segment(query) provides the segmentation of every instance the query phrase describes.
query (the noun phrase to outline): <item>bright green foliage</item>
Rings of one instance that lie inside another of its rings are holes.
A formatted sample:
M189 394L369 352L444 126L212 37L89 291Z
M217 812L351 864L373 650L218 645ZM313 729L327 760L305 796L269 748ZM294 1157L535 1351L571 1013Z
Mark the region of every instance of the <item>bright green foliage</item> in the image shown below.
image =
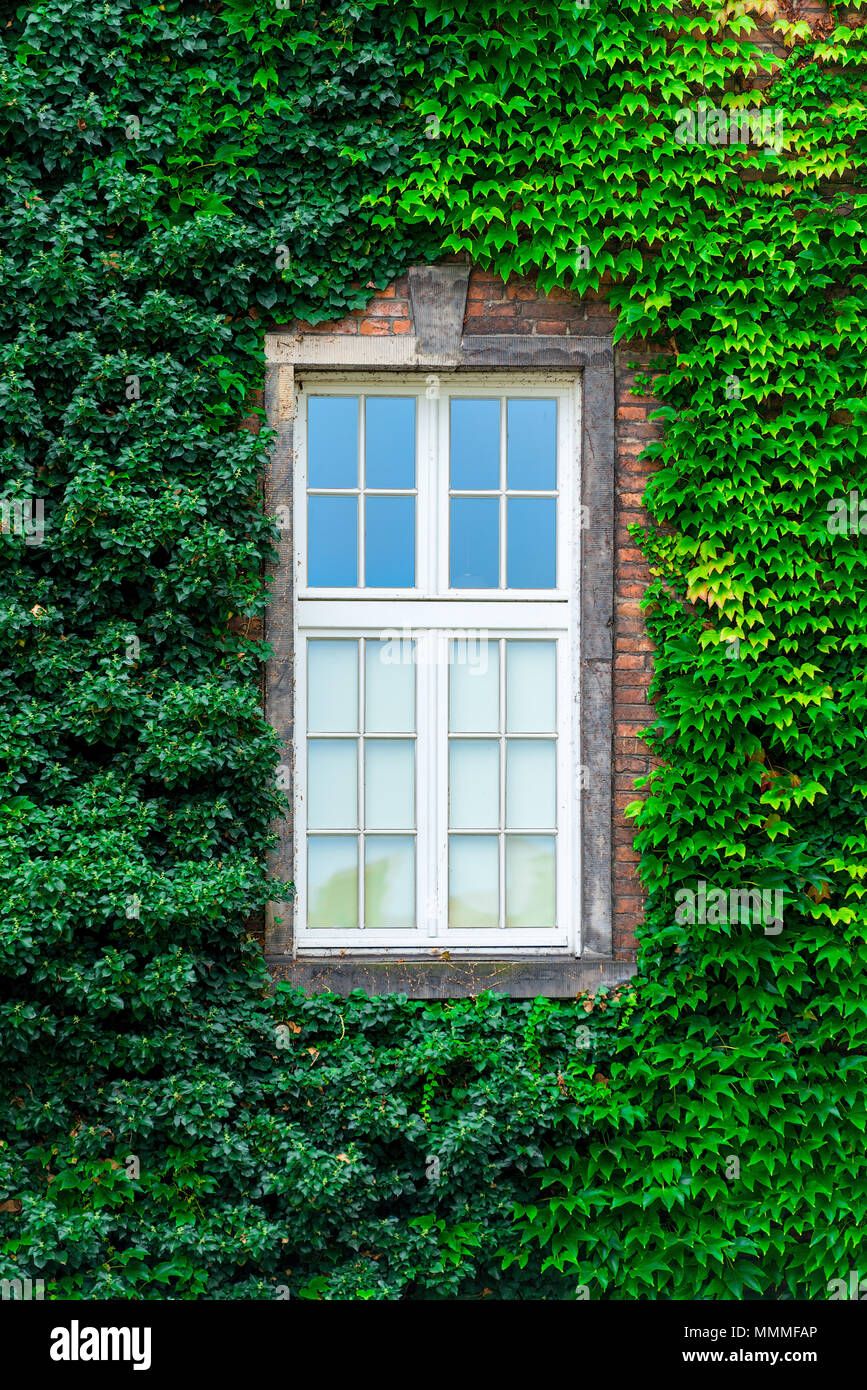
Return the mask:
M655 381L667 437L648 451L658 469L647 492L651 514L666 527L644 538L657 578L646 605L657 645L653 746L664 761L638 819L643 879L650 893L634 1035L623 1035L602 1107L584 1064L574 1067L575 1120L585 1125L590 1103L603 1135L558 1149L544 1179L549 1200L528 1213L528 1228L599 1297L823 1297L828 1280L859 1266L867 1193L865 1146L865 770L865 549L861 534L828 530L835 499L865 496L865 197L829 187L828 175L858 178L867 125L857 71L865 56L862 32L841 25L824 43L806 43L802 25L791 60L775 66L756 49L748 11L724 35L710 6L688 18L669 4L576 7L554 3L503 16L501 7L467 10L463 68L435 84L444 141L439 161L421 156L399 212L444 229L443 243L505 273L541 265L541 283L596 287L603 272L613 277L620 339L650 334L671 342L675 355ZM723 109L754 101L782 113L781 149L678 142L676 110L701 98ZM781 933L740 921L677 922L675 892L703 881L725 890L780 890L784 907ZM774 73L763 95L744 96L745 78L761 67ZM580 244L591 251L586 270L575 259Z
M0 1217L7 1240L1 1275L43 1275L62 1296L272 1297L278 1284L309 1297L565 1297L580 1283L592 1297L825 1297L827 1281L865 1268L865 792L865 546L859 531L828 529L837 499L867 498L864 434L865 198L853 190L865 152L864 43L857 16L819 37L781 17L774 24L790 55L776 63L758 48L751 10L651 3L311 3L43 0L0 30L5 156L0 301L2 497L45 499L45 543L2 536L2 889L0 1031L11 1087L0 1102ZM274 740L258 713L254 680L263 652L226 623L261 612L269 534L256 489L266 439L235 428L249 390L261 383L261 317L335 318L415 260L448 252L580 291L610 277L622 341L650 336L674 352L654 376L667 434L651 453L648 622L657 644L653 745L663 760L636 821L648 904L635 1003L525 1004L489 998L448 1006L266 994L244 921L270 894L261 865L276 807ZM781 892L784 930L773 935L745 921L680 923L674 894L699 883ZM677 111L698 104L782 112L782 148L680 143Z

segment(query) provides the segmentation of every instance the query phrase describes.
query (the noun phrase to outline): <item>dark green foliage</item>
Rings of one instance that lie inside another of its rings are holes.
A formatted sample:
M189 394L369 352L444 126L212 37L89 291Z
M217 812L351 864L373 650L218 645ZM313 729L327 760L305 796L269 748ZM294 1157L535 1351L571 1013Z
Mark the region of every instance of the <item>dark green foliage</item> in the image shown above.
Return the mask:
M293 4L42 0L0 28L5 195L0 214L0 498L43 501L45 537L3 534L0 1036L8 1081L0 1103L1 1277L44 1277L60 1296L265 1298L284 1288L311 1298L572 1297L578 1283L593 1297L826 1297L827 1281L864 1268L865 1160L865 554L863 533L829 531L829 502L867 491L864 438L865 198L828 181L857 182L864 150L863 31L839 23L823 40L781 17L774 28L790 50L762 101L786 113L783 149L678 144L677 108L733 99L763 65L750 15L653 3L388 4L367 0ZM271 894L262 865L280 798L274 787L275 740L259 715L255 683L264 651L227 624L262 612L271 534L257 491L267 437L236 428L262 373L262 321L339 317L407 266L447 250L583 291L610 274L622 337L672 339L653 385L667 426L647 500L656 527L641 538L656 575L646 606L657 652L653 745L664 760L637 821L648 907L636 994L563 1005L484 997L454 1006L267 993L244 922ZM770 935L743 920L683 924L675 894L700 882L781 892L784 930Z
M23 1211L14 1221L5 1269L34 1268L61 1297L273 1298L281 1286L294 1298L571 1297L575 1280L541 1268L542 1259L503 1272L503 1250L519 1253L513 1205L536 1194L546 1148L566 1140L563 1073L578 1041L589 1064L603 1067L630 1003L611 995L597 1003L592 1031L583 1005L562 1008L489 996L450 1005L327 995L310 1000L281 986L274 1010L263 1008L251 979L219 973L219 1006L200 978L165 977L149 989L168 1004L145 1030L134 1024L112 1061L94 1063L81 1026L53 1034L68 1056L64 1089L46 1112L41 1098L17 1087L12 1110L20 1134L15 1164L32 1175ZM45 1037L46 1021L30 1008L15 1019L22 1055L11 1059L16 1075L27 1075L26 1048ZM106 1030L93 1031L102 1050Z

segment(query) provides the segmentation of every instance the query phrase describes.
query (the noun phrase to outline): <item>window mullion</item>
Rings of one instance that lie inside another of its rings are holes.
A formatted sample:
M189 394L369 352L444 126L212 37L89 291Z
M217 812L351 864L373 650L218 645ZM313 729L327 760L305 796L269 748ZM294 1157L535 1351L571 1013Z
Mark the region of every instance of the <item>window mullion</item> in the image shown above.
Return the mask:
M420 590L427 597L436 593L438 582L438 551L440 492L437 452L437 400L424 395L419 400L419 445L417 465L419 472L417 484L421 515L417 522L423 552L420 558Z
M425 668L425 682L428 693L426 732L429 748L428 764L430 787L428 806L426 855L430 879L428 935L437 939L443 935L445 889L442 876L443 870L442 826L447 803L447 783L443 775L442 757L443 743L443 724L445 705L443 698L444 666L440 659L435 659Z
M357 793L357 840L358 874L357 892L358 896L358 927L362 930L365 926L365 879L366 843L364 830L365 824L365 724L366 720L365 695L366 639L362 636L358 642L358 725L359 729L357 763L358 786Z
M502 930L506 928L506 871L505 867L506 851L506 763L507 743L505 735L506 724L506 639L499 639L497 645L498 651L499 699L499 725L498 734L499 756L499 790L498 861L499 925Z
M365 584L366 556L365 551L365 496L366 474L366 418L364 393L359 394L359 484L358 507L358 588L364 588Z
M505 590L507 574L507 553L506 549L507 505L506 495L507 489L507 402L506 397L501 397L500 404L500 490L498 501L499 539L499 587Z

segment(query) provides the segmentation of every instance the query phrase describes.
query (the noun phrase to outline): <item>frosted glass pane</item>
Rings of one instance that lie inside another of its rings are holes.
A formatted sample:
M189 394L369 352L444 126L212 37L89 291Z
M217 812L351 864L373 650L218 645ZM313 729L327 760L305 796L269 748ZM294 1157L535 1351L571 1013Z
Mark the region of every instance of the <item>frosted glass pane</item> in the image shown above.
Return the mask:
M335 740L316 739L308 741L308 827L314 829L351 829L357 827L357 745L355 739Z
M308 898L307 925L312 928L344 928L357 926L357 840L353 837L334 836L322 837L313 836L308 838Z
M507 587L511 589L556 588L556 498L511 498L507 500Z
M413 928L415 924L414 839L410 837L372 836L365 839L365 924L367 928Z
M357 498L353 496L333 496L311 495L308 500L308 584L312 587L355 587L358 582L358 525Z
M510 399L507 403L507 485L508 489L550 491L556 490L556 401L552 399Z
M449 825L455 830L497 830L500 823L500 745L496 739L455 739L449 740Z
M367 397L365 402L366 432L365 484L367 488L413 488L415 484L415 417L416 403L414 397Z
M415 584L415 498L411 496L368 496L365 500L365 586L372 588L402 587L411 589Z
M510 829L535 829L552 828L556 825L555 770L555 742L545 740L525 740L511 739L507 741L506 766L506 827Z
M308 400L308 487L313 488L356 488L358 484L358 433L359 399L355 397L313 396Z
M408 740L369 740L365 744L365 824L367 829L401 829L414 827L414 743Z
M308 644L308 703L307 726L309 732L352 732L358 728L358 643L353 640L310 640Z
M450 642L450 684L449 727L451 732L497 732L499 724L499 645L496 640L484 639L478 643L458 641Z
M498 839L493 836L450 836L449 847L449 927L497 927L499 923L499 878Z
M556 682L555 642L508 641L506 656L506 731L520 733L555 732L556 706L555 694Z
M556 925L555 864L555 842L554 837L506 836L506 923L508 927L552 927Z
M393 640L367 641L365 655L366 685L365 727L367 732L392 733L413 732L415 727L415 667L413 663L413 641L396 635Z
M496 399L452 399L450 414L450 487L454 490L498 490L500 486L500 402Z
M450 500L450 583L452 588L498 588L499 581L499 500L495 498L460 497Z

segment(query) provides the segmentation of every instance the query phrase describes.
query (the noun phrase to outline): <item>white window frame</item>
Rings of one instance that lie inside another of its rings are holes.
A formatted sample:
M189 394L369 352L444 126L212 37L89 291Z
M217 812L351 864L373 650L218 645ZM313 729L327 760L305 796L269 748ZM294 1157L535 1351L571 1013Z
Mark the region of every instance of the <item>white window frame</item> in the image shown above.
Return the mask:
M580 797L581 739L579 684L580 629L581 515L579 496L582 390L578 373L440 373L431 395L431 373L304 372L296 380L294 495L294 576L293 631L295 707L293 863L295 936L297 954L321 957L362 954L412 959L447 950L456 956L580 955ZM491 639L557 638L557 805L556 928L450 928L447 923L448 665L416 665L416 928L412 931L306 927L306 821L307 639L379 637L385 632L485 631ZM312 589L306 586L307 449L307 398L314 394L417 396L416 583L415 589ZM557 480L557 588L544 590L456 589L448 588L448 430L450 398L484 395L558 399Z

